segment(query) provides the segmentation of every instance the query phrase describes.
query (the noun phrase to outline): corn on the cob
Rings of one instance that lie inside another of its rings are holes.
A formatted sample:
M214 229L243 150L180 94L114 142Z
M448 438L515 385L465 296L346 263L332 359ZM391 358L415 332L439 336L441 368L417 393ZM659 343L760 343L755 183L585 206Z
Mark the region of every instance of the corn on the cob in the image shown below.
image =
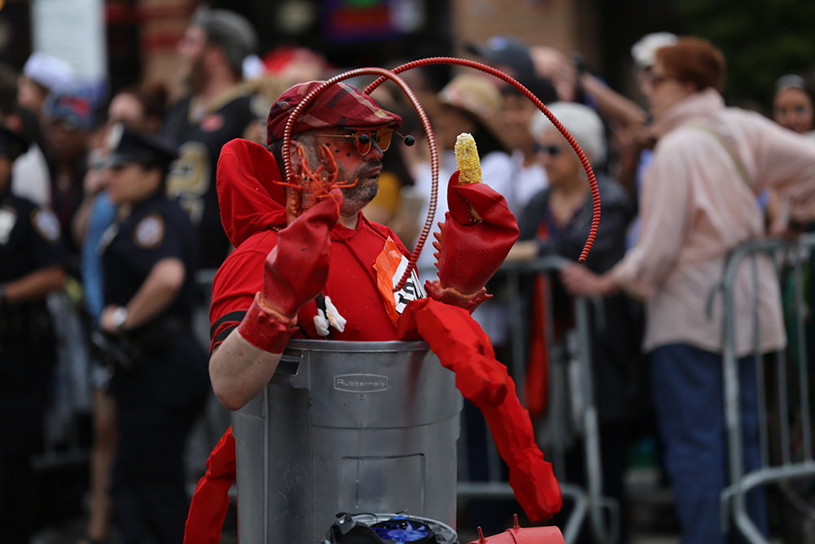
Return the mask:
M460 173L459 178L459 184L465 184L478 183L482 181L482 175L479 157L474 139L470 133L461 133L457 138L455 146L455 152L457 167Z

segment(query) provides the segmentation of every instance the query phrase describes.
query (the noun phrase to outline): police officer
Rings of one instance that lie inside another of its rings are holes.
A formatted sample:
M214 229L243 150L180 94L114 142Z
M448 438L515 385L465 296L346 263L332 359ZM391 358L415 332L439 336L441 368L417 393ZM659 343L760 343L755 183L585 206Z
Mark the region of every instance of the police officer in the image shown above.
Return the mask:
M112 380L112 390L117 402L119 446L113 476L112 496L119 526L125 543L181 543L189 500L186 494L183 455L185 440L194 420L201 410L209 387L206 353L194 338L190 325L191 315L196 299L195 268L195 235L189 217L178 204L165 196L165 179L170 163L177 157L175 147L161 139L118 124L111 131L106 179L109 198L118 208L117 219L104 235L100 244L105 280L105 306L100 319L100 328L125 355Z
M65 276L60 227L57 217L49 210L38 208L33 202L13 195L10 189L12 167L16 158L24 152L28 145L14 132L0 125L0 426L4 435L0 441L0 527L3 542L27 544L33 532L36 503L30 458L41 446L43 435L43 420L52 371L56 360L54 326L44 299L48 294L62 288Z

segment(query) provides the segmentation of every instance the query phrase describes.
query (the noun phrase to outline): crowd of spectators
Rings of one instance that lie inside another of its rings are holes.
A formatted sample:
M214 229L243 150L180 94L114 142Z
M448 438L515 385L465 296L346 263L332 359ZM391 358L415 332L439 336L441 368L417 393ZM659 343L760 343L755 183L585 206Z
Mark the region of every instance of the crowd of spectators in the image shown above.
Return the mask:
M808 83L801 74L780 75L767 119L723 108L724 57L708 42L659 32L644 37L631 48L642 96L625 97L587 70L583 62L551 47L528 45L510 36L497 36L484 43L468 44L466 53L513 76L543 101L582 147L597 177L603 212L598 236L585 267L569 267L555 281L552 306L559 336L566 338L574 325L569 296L604 296L604 330L592 330L605 494L618 500L623 512L619 543L629 542L624 476L635 431L648 428L651 391L658 397L656 431L664 447L668 484L676 488L679 519L689 542L716 542L723 460L688 449L706 423L708 436L721 431L721 422L708 416L721 408L721 398L710 392L696 417L686 416L683 429L675 423L682 405L696 403L702 394L689 383L678 387L680 369L710 373L699 379L712 382L720 371L721 337L714 326L700 325L704 306L728 252L745 239L786 232L809 219L807 206L815 193L815 109ZM117 453L117 401L110 389L112 368L100 362L90 340L108 305L100 252L126 212L108 197L112 133L121 125L159 137L178 148L179 158L168 171L165 190L188 214L195 231L199 270L214 271L231 251L221 223L215 176L220 148L235 137L265 143L265 117L278 94L297 82L330 77L348 67L333 67L314 51L286 48L243 62L258 51L252 24L232 12L209 9L195 14L178 48L188 91L183 97L169 97L161 84L114 90L106 104L92 104L73 89L71 67L55 58L35 52L19 73L9 66L0 66L0 125L27 142L19 154L0 148L13 162L9 184L0 184L0 205L13 195L49 212L33 223L48 244L59 236L59 281L26 294L12 275L0 274L0 320L23 301L62 298L60 305L50 300L51 311L59 310L58 341L71 346L38 357L52 357L38 380L57 381L55 368L88 381L86 411L92 424L87 535L78 544L109 542L117 520L128 516L110 502L111 473ZM553 254L576 260L591 225L592 203L585 169L557 128L516 88L490 75L455 69L441 86L420 70L410 76L434 127L440 162L437 221L447 212L444 184L456 168L454 146L458 133L472 133L478 145L484 181L502 193L519 222L521 237L507 259L522 262ZM408 101L385 87L374 96L405 118L405 128L418 139L414 147L396 140L384 162L380 194L365 213L393 228L412 249L425 221L431 198L431 171L425 136ZM544 317L541 279L525 285L525 299L534 300L519 317L510 314L499 277L487 287L497 295L474 314L506 363L509 357L508 320L523 319L531 324L524 351L529 367L545 364L546 341L536 328ZM42 519L7 519L10 487L0 478L0 522L15 531L8 542L27 542ZM578 438L570 452L569 478L579 481L583 472ZM423 280L434 276L432 249L426 248L417 264ZM39 392L36 414L43 418L59 399ZM45 439L27 436L25 456L42 454ZM695 144L714 154L709 163L684 154ZM535 418L545 416L546 402L527 397L526 403ZM0 249L9 241L9 217L0 214ZM0 423L9 429L18 412L1 406ZM5 387L8 360L0 346L0 388ZM709 468L704 492L682 485L699 478ZM766 532L763 496L751 503ZM21 451L8 452L0 445L0 455L18 463ZM646 357L651 356L656 381L649 384ZM733 179L732 191L713 187L724 178ZM704 281L693 275L702 260L708 273ZM721 446L718 438L705 443L707 453ZM713 168L722 176L716 180L699 172ZM53 269L55 260L43 258L40 267ZM755 406L743 407L748 423ZM204 292L197 303L206 312ZM674 399L665 393L680 388Z

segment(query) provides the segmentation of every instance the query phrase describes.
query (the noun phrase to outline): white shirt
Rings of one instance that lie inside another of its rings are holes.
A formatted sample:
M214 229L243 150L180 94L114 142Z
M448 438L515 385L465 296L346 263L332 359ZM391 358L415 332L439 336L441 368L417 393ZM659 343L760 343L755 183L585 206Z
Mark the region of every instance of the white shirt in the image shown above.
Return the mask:
M38 146L32 143L27 152L18 158L14 163L12 171L11 190L12 194L32 201L39 206L46 207L50 206L50 173L44 155Z

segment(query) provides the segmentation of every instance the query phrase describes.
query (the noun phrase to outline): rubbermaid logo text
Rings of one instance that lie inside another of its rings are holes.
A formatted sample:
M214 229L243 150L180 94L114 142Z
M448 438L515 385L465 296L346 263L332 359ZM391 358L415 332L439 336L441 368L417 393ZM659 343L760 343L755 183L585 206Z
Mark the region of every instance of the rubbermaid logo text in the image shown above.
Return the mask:
M367 374L347 374L343 375L336 375L334 378L334 389L349 392L371 392L386 391L388 388L388 377L379 375Z

